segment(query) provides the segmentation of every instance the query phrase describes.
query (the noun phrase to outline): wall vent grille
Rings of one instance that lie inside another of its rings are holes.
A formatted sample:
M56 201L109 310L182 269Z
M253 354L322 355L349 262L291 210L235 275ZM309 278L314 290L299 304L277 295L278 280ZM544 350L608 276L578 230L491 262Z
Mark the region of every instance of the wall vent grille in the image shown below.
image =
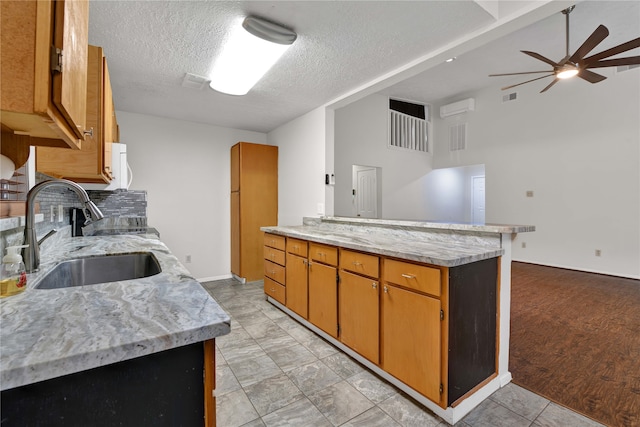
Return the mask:
M640 64L632 64L634 65L630 65L618 66L616 69L617 72L622 72L627 71L633 69L640 68Z
M516 100L518 96L518 93L516 92L511 92L513 93L506 94L502 96L502 101L503 103Z
M461 123L449 126L449 145L450 151L460 151L466 149L467 131L467 123Z

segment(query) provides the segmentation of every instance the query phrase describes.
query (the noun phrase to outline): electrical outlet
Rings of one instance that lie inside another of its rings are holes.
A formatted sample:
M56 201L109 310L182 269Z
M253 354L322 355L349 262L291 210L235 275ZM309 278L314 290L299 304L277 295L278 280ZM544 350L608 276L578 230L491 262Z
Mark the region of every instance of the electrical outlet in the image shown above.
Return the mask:
M191 263L191 255L186 255L185 260L186 263Z
M521 246L522 248L526 248L527 246L526 242L522 242Z
M600 257L601 255L601 251L600 249L596 249L595 252L595 256Z

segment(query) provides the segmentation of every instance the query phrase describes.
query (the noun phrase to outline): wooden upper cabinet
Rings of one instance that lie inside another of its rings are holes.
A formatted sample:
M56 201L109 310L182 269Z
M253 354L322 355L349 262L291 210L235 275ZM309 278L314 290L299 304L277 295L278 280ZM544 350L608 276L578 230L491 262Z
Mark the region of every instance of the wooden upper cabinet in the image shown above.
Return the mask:
M86 96L88 29L88 2L81 0L44 0L40 1L1 1L1 58L2 92L0 98L1 120L4 130L12 131L16 134L30 136L30 145L75 148L80 148L86 127Z
M94 46L88 46L88 58L86 103L86 124L93 130L92 135L87 135L80 150L71 150L62 148L38 147L36 154L36 170L51 176L69 179L78 182L101 183L108 183L112 180L111 155L111 145L115 136L114 131L114 123L115 117L111 89L106 60L102 48Z
M232 146L231 151L231 192L235 192L240 190L240 170L241 166L240 159L240 144L235 144L237 145Z
M84 129L91 129L85 124L87 89L88 51L88 1L66 0L56 0L54 4L55 13L54 24L54 47L60 51L60 72L53 72L53 103L65 117L71 126L76 125L76 135L82 139Z

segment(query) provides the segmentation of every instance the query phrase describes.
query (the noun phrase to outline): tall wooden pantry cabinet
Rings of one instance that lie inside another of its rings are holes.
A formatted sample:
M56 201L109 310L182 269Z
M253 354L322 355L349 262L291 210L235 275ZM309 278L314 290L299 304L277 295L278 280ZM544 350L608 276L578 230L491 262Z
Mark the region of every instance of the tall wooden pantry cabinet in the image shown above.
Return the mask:
M264 273L263 234L259 227L277 225L278 183L278 146L273 146L244 142L240 142L231 148L231 273L239 278L248 281L262 280Z

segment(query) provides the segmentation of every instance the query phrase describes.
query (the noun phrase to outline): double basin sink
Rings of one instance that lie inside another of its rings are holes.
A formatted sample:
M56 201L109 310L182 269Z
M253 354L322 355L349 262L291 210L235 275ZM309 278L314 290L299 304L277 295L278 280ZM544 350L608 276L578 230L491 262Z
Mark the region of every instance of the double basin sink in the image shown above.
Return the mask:
M150 252L119 254L72 259L58 264L39 281L35 289L56 289L136 279L152 276L162 271L157 258Z

